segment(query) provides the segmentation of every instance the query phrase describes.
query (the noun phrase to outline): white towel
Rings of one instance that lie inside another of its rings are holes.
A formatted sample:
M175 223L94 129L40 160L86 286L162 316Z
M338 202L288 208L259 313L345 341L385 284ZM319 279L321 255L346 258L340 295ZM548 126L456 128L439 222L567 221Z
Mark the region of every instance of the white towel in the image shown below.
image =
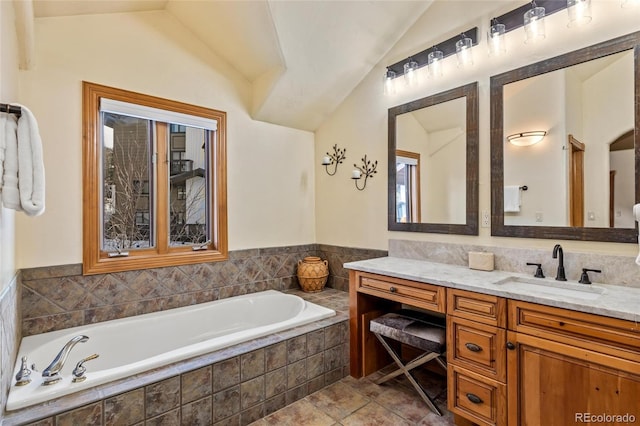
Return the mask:
M2 204L2 192L4 168L5 150L5 130L7 123L7 114L0 114L0 207Z
M521 201L520 186L504 186L504 212L520 212Z
M18 189L18 170L19 166L18 161L17 128L16 117L12 114L1 114L3 117L2 136L4 143L4 154L2 184L2 202L4 207L19 211L21 211L20 197Z
M42 214L45 208L45 182L42 144L36 119L29 109L24 106L20 105L21 109L21 115L18 121L18 145L19 181L18 185L20 196L20 204L25 213L30 216L36 216Z
M640 222L640 204L635 204L633 207L633 215L636 221ZM636 259L636 264L640 265L640 252ZM638 237L638 242L640 247L640 234Z

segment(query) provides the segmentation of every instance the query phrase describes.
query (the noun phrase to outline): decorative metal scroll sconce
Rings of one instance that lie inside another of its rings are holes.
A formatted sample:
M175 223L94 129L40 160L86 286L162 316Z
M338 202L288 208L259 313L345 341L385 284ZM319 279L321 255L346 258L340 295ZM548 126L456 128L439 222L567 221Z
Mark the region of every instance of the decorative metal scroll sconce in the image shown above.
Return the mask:
M326 172L331 176L335 175L337 171L338 164L341 164L346 157L345 155L346 151L346 148L342 149L337 147L337 144L334 144L333 148L334 152L333 154L326 153L327 155L323 157L322 163L325 167ZM334 165L333 173L329 172L329 165Z
M355 163L354 166L355 168L352 172L352 178L355 182L356 188L361 191L365 189L366 185L367 178L373 178L373 175L377 173L377 160L373 163L369 160L367 160L366 154L362 159L362 167L358 167ZM364 182L361 188L358 184L358 182L364 175Z

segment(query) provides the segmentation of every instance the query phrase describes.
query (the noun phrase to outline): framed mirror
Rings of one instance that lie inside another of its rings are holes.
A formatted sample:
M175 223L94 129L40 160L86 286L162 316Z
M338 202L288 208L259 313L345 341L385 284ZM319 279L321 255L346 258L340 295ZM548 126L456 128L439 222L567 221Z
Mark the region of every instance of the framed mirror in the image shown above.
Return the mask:
M636 243L638 234L632 206L640 200L639 167L640 152L637 137L640 131L640 32L638 32L491 77L491 181L492 235L497 236Z
M388 112L388 230L402 231L478 235L478 83L470 84L391 108Z

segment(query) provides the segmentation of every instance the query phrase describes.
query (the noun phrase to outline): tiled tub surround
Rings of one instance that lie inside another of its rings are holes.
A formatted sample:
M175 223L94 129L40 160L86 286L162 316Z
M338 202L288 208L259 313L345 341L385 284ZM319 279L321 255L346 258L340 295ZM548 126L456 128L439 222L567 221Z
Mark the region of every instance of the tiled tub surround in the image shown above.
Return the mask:
M18 274L0 295L0 423L2 423L3 413L6 402L9 387L13 378L13 367L18 349L21 333L20 310L20 275Z
M38 424L43 425L89 424L94 425L135 425L145 423L149 425L172 424L194 425L199 424L246 425L347 376L349 370L348 325L348 293L326 288L322 293L308 294L298 290L290 291L312 302L336 310L336 316L178 363L21 410L5 413L4 425Z
M74 337L87 336L86 342L73 349L74 362L68 362L62 370L60 382L52 386L42 386L43 379L41 371L32 371L30 376L31 382L22 386L13 385L10 389L5 410L15 410L133 375L262 337L334 316L335 311L302 299L298 296L273 290L260 292L154 313L65 329L22 338L17 360L28 356L28 365L34 364L42 368L48 365L54 355ZM77 384L72 381L72 369L76 361L97 353L99 358L89 364L87 378ZM14 373L19 373L17 364Z
M342 268L342 263L387 255L385 251L348 248L324 245L308 245L244 250L231 252L228 261L88 276L82 276L82 265L64 265L22 270L22 331L25 336L103 321L196 304L269 289L282 290L298 288L296 273L298 261L306 256L315 255L329 260L330 277L326 286L348 291L348 272Z
M552 251L555 241L549 239L549 246L548 250L449 243L442 243L419 241L397 240L391 239L389 243L389 256L393 257L428 261L463 266L468 266L468 252L473 251L494 253L494 266L496 270L534 275L535 266L527 266L526 262L541 263L545 275L551 278L555 277L558 259L552 259ZM564 266L568 281L578 282L583 268L600 269L603 273L590 273L591 282L627 287L640 287L640 267L635 262L635 256L607 255L603 254L570 252L564 250Z

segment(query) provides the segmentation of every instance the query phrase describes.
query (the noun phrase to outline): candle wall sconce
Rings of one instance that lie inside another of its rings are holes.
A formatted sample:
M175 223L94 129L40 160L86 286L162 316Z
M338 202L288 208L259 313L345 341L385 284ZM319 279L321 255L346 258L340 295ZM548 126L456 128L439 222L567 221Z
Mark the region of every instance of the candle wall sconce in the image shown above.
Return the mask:
M335 175L337 171L338 164L341 164L346 157L345 155L346 151L346 148L342 149L337 147L337 144L334 144L333 148L334 152L333 154L326 153L326 156L323 157L322 163L325 167L326 172L331 176ZM329 171L329 166L334 165L333 173Z
M354 166L355 168L352 172L352 178L355 182L356 188L361 191L365 189L366 185L367 178L373 178L373 175L377 173L377 160L373 163L369 160L367 160L366 154L362 159L362 167L358 167L355 163ZM361 188L358 183L364 175L364 182Z

